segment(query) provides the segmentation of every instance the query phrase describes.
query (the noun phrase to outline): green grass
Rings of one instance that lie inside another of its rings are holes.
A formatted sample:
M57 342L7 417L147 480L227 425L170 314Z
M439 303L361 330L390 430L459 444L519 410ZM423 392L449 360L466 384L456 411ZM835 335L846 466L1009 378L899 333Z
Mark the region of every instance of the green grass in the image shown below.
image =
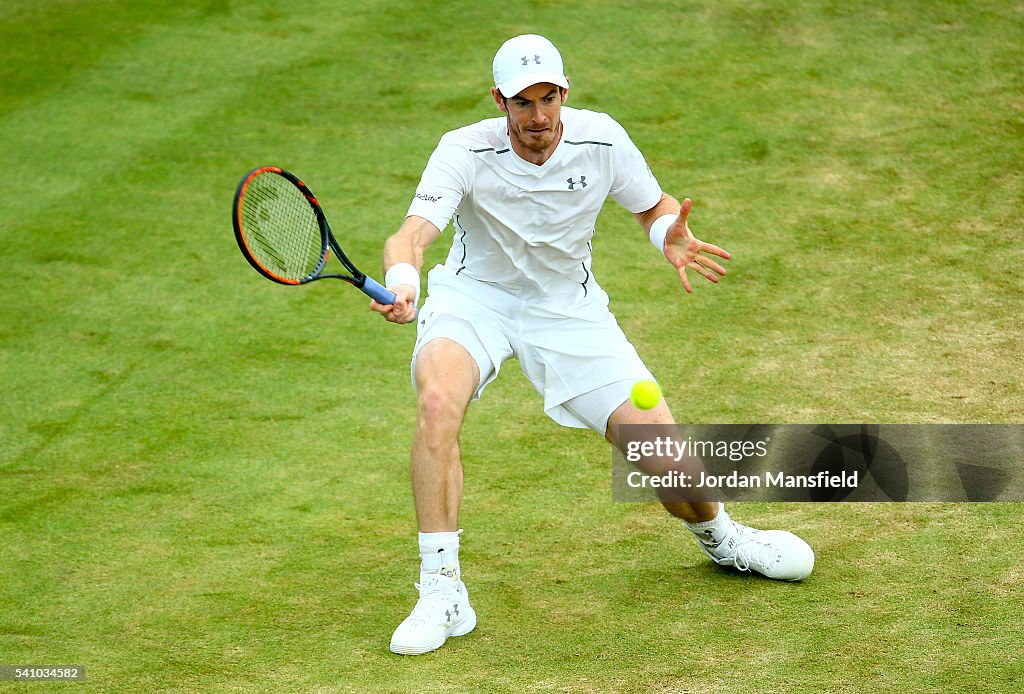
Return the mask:
M610 502L610 454L599 437L554 426L513 365L471 410L462 438L466 465L463 566L481 625L435 654L410 660L387 653L389 633L411 606L417 559L407 461L414 412L407 367L414 332L382 324L356 293L337 286L275 287L257 277L239 257L230 233L229 204L238 177L256 163L278 163L304 175L357 262L376 269L383 239L400 223L423 165L442 131L495 114L488 98L490 58L504 37L529 30L549 34L566 57L573 105L610 111L628 129L668 191L695 199L691 222L698 235L732 251L728 279L685 296L626 213L609 204L595 242L595 268L622 324L659 378L679 419L696 422L1020 422L1024 406L1021 213L1024 205L1024 10L1012 2L536 2L496 7L470 2L308 3L96 1L0 4L0 162L9 182L0 202L0 253L7 268L0 313L0 663L82 664L88 680L52 689L87 692L612 691L629 692L1010 691L1023 679L1020 514L1017 504L745 504L732 510L744 522L797 530L815 547L819 564L806 584L784 585L716 571L657 507ZM448 235L428 260L443 259Z

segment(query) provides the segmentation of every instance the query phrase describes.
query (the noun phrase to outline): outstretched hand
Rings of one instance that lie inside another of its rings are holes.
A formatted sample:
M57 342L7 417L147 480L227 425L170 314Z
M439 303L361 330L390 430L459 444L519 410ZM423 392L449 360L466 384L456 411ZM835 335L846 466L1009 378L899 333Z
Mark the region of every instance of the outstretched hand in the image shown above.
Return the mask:
M692 288L686 273L687 269L692 269L710 281L717 283L718 277L726 274L725 268L708 256L713 255L729 260L732 256L726 251L718 246L700 241L694 237L688 226L687 219L692 206L692 200L687 197L682 203L679 215L666 234L663 251L667 259L676 267L685 291L691 294Z

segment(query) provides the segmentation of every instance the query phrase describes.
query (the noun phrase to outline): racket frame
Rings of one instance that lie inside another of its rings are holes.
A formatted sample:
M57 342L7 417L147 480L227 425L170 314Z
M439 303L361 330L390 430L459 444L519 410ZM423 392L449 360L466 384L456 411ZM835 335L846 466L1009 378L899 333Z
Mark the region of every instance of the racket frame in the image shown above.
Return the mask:
M391 304L396 300L393 293L359 270L343 251L334 237L321 206L311 191L296 175L282 168L274 166L260 166L247 172L237 187L233 203L233 223L236 241L242 254L253 268L266 278L278 283L295 286L326 278L340 279L356 287L381 304ZM298 279L286 278L276 274L259 262L249 248L242 217L242 201L251 182L259 175L279 175L300 191L313 211L321 233L321 258L315 269L307 275ZM324 273L331 250L350 274Z

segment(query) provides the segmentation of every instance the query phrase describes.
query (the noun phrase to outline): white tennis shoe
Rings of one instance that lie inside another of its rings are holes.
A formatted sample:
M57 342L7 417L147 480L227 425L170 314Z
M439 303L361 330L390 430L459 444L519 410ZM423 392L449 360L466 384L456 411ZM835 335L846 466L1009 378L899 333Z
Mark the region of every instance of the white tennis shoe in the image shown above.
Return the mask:
M806 542L791 532L778 530L762 531L731 521L732 526L720 543L707 542L698 537L698 544L707 556L721 566L731 566L740 571L755 571L769 578L787 581L801 581L811 574L814 564L814 552Z
M420 594L419 600L411 613L396 629L391 639L390 650L396 654L415 655L427 653L440 648L449 637L466 635L475 628L477 620L475 612L469 603L468 592L465 585L460 579L459 570L445 567L437 573L421 576L421 583L415 584Z

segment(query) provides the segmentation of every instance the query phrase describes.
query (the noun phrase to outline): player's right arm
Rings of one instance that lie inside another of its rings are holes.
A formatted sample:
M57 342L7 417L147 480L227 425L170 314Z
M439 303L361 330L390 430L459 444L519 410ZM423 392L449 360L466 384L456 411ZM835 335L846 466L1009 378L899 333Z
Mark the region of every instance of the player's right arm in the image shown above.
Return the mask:
M473 156L465 144L460 142L457 133L447 133L441 139L427 163L403 224L385 243L384 256L385 283L396 295L396 303L390 306L372 303L371 308L385 316L389 322L408 323L415 320L418 284L414 286L400 281L404 277L418 283L425 249L440 237L442 231L449 223L463 197L469 189L474 167ZM388 274L399 280L389 282Z
M424 251L441 235L441 231L430 221L422 217L410 215L404 221L399 230L386 241L384 247L384 267L385 273L393 267L403 263L413 266L418 274L423 264ZM399 323L410 323L416 318L416 305L417 287L409 284L397 284L388 288L397 296L393 305L382 305L375 301L371 302L370 308L380 313L390 322Z

